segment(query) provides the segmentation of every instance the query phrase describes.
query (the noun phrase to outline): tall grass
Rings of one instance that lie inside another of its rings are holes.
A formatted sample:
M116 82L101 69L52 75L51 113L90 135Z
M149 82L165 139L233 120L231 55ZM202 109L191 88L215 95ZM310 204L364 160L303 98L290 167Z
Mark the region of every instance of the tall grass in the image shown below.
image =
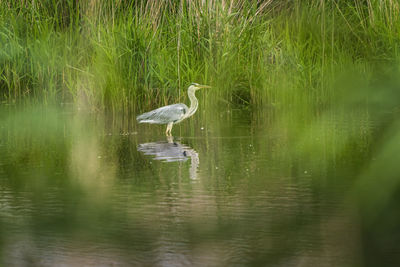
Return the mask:
M233 0L217 1L184 0L176 1L50 1L1 1L0 6L0 97L5 103L32 101L48 103L59 103L72 102L82 107L128 111L147 108L179 100L185 100L185 88L192 81L214 85L212 98L228 105L271 105L298 102L307 103L330 104L337 94L336 79L348 69L367 80L386 67L398 66L399 55L400 17L399 3L393 0L379 1L370 0L334 1L315 0L303 1L262 0L256 1Z

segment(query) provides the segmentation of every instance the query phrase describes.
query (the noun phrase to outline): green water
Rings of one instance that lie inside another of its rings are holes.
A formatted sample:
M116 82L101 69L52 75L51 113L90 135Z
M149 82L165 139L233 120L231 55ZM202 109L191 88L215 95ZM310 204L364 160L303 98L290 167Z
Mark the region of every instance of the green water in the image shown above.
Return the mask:
M399 210L400 194L398 152L400 136L394 114L372 115L366 110L292 111L276 108L257 110L229 109L204 111L201 107L193 117L173 128L173 140L164 137L165 127L135 124L134 116L104 115L68 109L1 107L0 115L0 265L5 266L369 266L395 266L400 258Z

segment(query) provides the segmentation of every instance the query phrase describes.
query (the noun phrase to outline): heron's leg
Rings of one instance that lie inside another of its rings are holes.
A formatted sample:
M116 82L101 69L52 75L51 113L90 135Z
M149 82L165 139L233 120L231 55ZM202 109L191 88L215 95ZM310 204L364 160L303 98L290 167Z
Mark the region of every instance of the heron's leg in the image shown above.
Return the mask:
M171 136L167 136L167 140L169 144L172 144L173 142L173 137Z
M169 122L167 126L166 132L166 136L171 136L172 135L171 132L173 124L173 122Z
M173 122L170 122L169 125L169 136L172 136L172 133L171 133L173 125Z

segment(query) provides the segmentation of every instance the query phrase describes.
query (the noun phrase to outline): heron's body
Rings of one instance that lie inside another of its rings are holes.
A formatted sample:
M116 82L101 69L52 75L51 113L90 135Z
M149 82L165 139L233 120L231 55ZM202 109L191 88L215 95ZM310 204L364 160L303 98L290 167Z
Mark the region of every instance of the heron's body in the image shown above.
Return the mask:
M162 107L140 115L136 118L140 123L161 124L165 124L169 122L177 123L181 121L187 113L189 109L185 104L181 103L178 104L174 104Z
M188 90L188 94L190 101L190 106L189 108L183 103L168 105L137 116L137 120L139 123L162 124L167 124L166 135L171 135L172 126L191 116L195 113L198 107L198 101L195 95L195 91L201 88L208 88L208 86L199 85L199 84L194 83L189 86Z

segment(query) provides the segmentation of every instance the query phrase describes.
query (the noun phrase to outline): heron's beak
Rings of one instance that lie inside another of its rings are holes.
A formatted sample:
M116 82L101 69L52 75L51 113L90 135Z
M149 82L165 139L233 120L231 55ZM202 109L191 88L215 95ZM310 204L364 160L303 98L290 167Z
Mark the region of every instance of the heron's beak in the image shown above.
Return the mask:
M198 85L196 86L200 89L201 88L211 88L211 86L203 85Z

